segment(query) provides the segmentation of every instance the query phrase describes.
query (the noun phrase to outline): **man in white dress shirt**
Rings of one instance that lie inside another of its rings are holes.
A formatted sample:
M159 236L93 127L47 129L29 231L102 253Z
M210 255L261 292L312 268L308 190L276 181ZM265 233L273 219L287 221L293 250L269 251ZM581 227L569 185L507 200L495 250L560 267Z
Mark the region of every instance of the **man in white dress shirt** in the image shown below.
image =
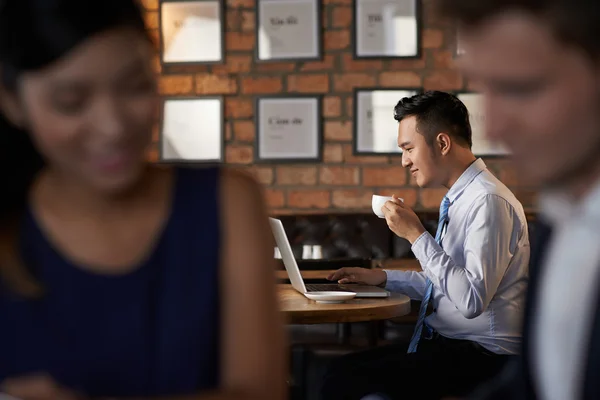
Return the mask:
M337 271L328 279L346 283L354 282L385 286L389 290L406 294L417 300L428 299L434 311L418 327L410 345L403 343L342 357L334 362L325 380L322 393L324 399L359 399L370 393L379 393L390 398L423 399L438 399L442 396L465 394L480 382L497 373L509 356L518 354L521 337L520 322L528 276L529 244L527 222L522 206L509 189L490 173L481 159L476 159L471 150L472 140L468 113L464 104L454 95L436 90L401 100L395 107L395 118L399 122L398 145L403 150L402 163L411 173L420 187L442 186L448 188L441 211L442 216L436 238L426 231L415 213L396 198L383 206L388 227L397 235L411 241L412 250L422 267L422 271L386 271L377 269L345 268Z
M531 264L531 280L527 297L521 356L492 384L486 384L476 398L494 399L585 400L600 400L600 255L600 0L442 0L444 14L459 19L465 53L460 64L467 76L477 81L486 97L489 136L502 141L512 152L523 181L543 188L540 198L540 224L536 229Z

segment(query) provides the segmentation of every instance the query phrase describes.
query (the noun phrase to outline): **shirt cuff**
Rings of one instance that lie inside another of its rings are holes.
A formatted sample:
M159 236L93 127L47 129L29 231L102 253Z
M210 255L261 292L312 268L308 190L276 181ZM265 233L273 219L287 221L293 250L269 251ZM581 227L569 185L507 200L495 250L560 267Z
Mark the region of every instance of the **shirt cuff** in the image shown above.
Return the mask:
M430 259L439 252L443 251L439 244L434 239L429 232L424 232L412 245L411 249L416 258L417 258L423 267L427 264Z

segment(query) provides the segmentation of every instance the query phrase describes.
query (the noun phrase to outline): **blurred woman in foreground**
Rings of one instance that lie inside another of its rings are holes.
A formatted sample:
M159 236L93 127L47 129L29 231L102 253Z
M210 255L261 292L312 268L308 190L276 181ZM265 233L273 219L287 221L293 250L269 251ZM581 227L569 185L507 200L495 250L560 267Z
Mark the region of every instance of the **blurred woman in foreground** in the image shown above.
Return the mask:
M151 67L152 49L136 0L105 0L91 4L80 0L4 0L0 5L0 107L8 121L0 122L0 165L4 174L0 207L0 391L26 400L108 397L222 399L284 399L286 370L282 329L274 289L271 235L260 189L252 179L234 171L216 168L193 169L161 167L145 163L157 104L154 75Z

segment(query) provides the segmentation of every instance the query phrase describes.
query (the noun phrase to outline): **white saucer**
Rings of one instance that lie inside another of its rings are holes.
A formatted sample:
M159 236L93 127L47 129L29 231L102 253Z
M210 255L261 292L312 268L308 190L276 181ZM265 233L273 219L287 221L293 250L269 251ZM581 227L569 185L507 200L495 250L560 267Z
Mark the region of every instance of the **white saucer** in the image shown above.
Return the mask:
M348 300L352 299L356 296L356 292L342 291L324 291L320 292L311 292L305 294L306 297L319 303L329 303L327 304L336 303L341 303Z

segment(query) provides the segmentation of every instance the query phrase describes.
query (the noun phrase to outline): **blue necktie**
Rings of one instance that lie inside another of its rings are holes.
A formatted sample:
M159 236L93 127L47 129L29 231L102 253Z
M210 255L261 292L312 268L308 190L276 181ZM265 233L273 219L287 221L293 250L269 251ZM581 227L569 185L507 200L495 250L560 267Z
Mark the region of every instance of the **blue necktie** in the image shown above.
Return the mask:
M433 284L431 280L427 278L425 293L420 307L419 314L415 329L408 348L408 353L415 353L421 336L425 317L428 305L431 298L433 288ZM450 200L446 197L444 197L440 206L439 219L437 231L435 239L437 243L441 245L441 238L444 227L448 219L448 211L450 204Z

